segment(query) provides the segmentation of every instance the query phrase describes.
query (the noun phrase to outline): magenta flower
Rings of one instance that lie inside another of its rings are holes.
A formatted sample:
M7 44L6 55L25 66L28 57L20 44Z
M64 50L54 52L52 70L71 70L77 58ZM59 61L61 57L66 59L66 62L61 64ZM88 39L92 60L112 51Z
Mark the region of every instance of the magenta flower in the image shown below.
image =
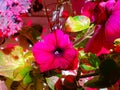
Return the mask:
M117 3L116 0L107 0L104 2L90 2L89 1L90 5L86 4L87 6L84 7L82 11L82 15L83 14L91 18L91 21L94 23L96 23L96 28L92 38L89 40L85 48L86 53L87 52L90 52L95 53L99 55L102 54L109 53L109 51L112 47L113 49L113 43L116 38L120 38L120 0L117 0ZM84 8L87 7L87 9Z
M78 64L78 54L77 52L73 47L69 39L68 35L64 34L61 30L56 30L54 31L46 36L45 36L43 40L38 42L34 45L32 50L37 64L39 65L41 73L42 72L44 72L49 70L58 69L56 68L61 69L68 70L72 69L76 69Z

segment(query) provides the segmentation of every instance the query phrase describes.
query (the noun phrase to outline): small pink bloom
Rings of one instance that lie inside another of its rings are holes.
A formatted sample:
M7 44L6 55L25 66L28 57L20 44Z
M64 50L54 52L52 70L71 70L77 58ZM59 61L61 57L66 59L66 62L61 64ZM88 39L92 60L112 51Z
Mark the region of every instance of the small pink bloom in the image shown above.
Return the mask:
M56 68L61 69L68 70L72 69L76 69L77 65L78 65L78 61L77 56L78 58L78 53L73 47L69 39L68 35L64 34L61 30L56 30L51 33L45 36L43 40L38 42L34 45L32 50L37 64L39 65L41 73L42 72L44 72L49 70L58 69Z

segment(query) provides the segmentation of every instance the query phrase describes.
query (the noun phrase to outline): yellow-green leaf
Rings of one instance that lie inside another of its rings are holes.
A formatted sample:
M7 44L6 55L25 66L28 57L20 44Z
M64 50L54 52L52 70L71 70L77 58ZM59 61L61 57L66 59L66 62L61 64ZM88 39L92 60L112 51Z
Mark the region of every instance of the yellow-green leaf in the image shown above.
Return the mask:
M95 68L89 65L85 64L81 64L81 66L84 70L88 71L93 70L95 70Z
M32 79L30 75L29 74L28 72L23 80L23 81L24 84L28 84L32 82Z
M88 28L89 28L90 24L90 19L88 17L81 15L79 16L77 16L71 17L72 16L68 17L67 21L66 19L65 27L66 31L71 32L76 32L84 30Z
M0 75L7 77L13 80L19 81L19 80L23 79L24 75L25 75L27 74L22 75L24 74L20 74L24 71L22 70L26 70L27 69L26 73L30 71L32 68L31 64L33 60L33 56L31 52L29 51L24 52L23 48L19 46L13 46L15 47L6 48L2 50L0 50ZM28 59L27 57L28 55Z

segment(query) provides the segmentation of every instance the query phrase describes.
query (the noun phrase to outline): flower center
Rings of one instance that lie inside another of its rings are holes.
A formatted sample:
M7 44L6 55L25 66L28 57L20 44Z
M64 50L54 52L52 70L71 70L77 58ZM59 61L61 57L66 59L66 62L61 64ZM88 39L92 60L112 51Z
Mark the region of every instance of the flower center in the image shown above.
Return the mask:
M55 55L61 55L63 52L64 51L60 48L56 48L56 50L54 52Z

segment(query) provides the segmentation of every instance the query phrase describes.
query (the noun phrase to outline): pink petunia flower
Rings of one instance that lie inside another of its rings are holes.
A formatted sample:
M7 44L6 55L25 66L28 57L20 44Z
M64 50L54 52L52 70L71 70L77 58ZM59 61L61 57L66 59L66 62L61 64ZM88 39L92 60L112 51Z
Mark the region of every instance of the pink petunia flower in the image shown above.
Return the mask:
M98 1L94 2L90 2L86 3L86 4L82 10L82 14L87 16L90 17L92 22L95 23L96 23L96 28L92 38L89 40L86 46L85 50L86 52L90 52L100 55L100 54L104 54L109 53L109 50L114 47L113 44L113 43L115 39L120 37L120 0L104 0L106 1L102 0L101 1L101 2ZM86 7L88 8L85 8Z
M54 31L49 34L45 36L43 40L38 42L34 45L32 49L33 53L34 56L37 64L39 65L40 69L41 72L45 72L50 70L57 69L57 68L60 69L68 70L72 69L76 69L78 64L78 53L73 47L71 43L67 34L65 34L60 30L56 30Z

